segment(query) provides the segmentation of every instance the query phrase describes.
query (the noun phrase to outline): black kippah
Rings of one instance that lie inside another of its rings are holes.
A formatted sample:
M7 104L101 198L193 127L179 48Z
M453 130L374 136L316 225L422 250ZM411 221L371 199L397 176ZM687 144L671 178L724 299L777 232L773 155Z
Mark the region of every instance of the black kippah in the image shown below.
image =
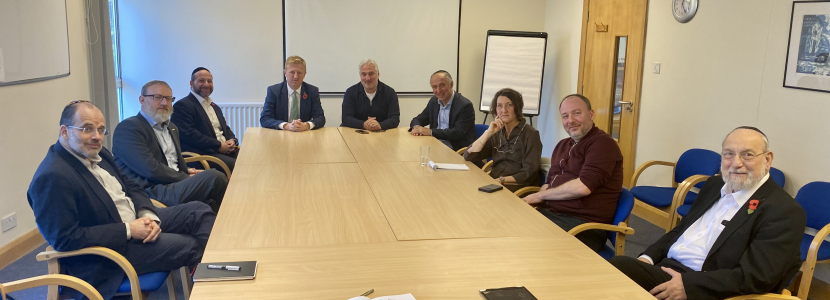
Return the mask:
M191 75L193 75L198 72L202 70L206 70L206 71L210 72L207 68L203 67L199 67L197 68L193 71Z

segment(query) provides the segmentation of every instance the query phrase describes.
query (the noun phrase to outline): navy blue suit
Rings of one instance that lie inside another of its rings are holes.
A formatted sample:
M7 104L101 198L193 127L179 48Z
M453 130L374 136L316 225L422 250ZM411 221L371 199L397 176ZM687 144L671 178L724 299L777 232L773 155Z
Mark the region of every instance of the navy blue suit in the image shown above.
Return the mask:
M365 90L362 83L357 83L346 90L342 105L342 126L360 129L364 129L363 124L370 117L375 117L377 121L384 130L398 127L400 120L400 109L397 95L394 89L379 81L375 96L371 102L366 94Z
M200 154L206 154L210 155L218 153L221 143L216 137L216 134L208 116L198 99L191 93L186 97L178 101L173 105L174 111L171 117L171 121L177 125L180 131L181 147L182 151L194 152ZM237 140L232 130L227 124L220 107L214 103L211 104L215 112L226 140ZM229 156L236 157L236 155L230 155Z
M146 194L140 187L119 172L110 153L106 148L102 148L99 154L102 160L98 165L117 179L125 193L132 201L136 212L147 210L154 212L160 218L162 232L156 242L144 244L141 240L131 240L127 238L127 230L112 199L106 190L86 167L59 143L50 147L45 158L38 167L27 192L28 201L33 210L39 230L49 244L57 251L71 251L94 246L101 246L114 250L128 259L139 274L158 271L173 270L182 266L194 264L199 261L216 216L205 203L194 202L172 208L156 209ZM85 280L97 289L105 299L112 298L125 275L122 269L115 263L103 257L87 255L60 259L62 272ZM83 300L82 294L69 290L68 296Z
M440 106L438 98L434 96L431 97L425 109L411 121L409 132L416 125L425 126L429 125L432 131L432 136L441 140L449 140L454 151L470 145L476 140L475 121L475 112L472 102L463 96L459 92L455 92L449 114L449 127L446 129L437 129Z
M284 82L267 87L267 94L260 120L261 126L266 128L279 129L279 124L284 122L291 123L289 119L288 94L287 83ZM301 87L300 104L300 118L302 122L310 122L314 124L314 129L318 129L325 126L325 121L324 112L320 101L319 90L317 87L303 82Z

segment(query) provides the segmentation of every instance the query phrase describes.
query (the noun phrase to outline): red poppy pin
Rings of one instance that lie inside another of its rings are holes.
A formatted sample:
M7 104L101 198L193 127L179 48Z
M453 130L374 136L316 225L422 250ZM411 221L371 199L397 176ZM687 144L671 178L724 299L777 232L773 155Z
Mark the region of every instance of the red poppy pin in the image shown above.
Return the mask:
M211 106L215 106L215 103L211 102L210 104Z
M309 96L305 93L304 93L302 98L305 99L309 98L307 97Z
M749 205L749 207L747 211L748 214L752 214L757 208L759 204L759 200L750 200Z

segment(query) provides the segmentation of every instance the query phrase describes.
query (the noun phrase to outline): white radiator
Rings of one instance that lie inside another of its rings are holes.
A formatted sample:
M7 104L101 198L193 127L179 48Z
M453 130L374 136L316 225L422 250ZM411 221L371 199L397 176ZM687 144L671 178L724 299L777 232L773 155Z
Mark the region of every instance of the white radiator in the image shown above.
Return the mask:
M221 107L221 108L228 125L234 133L241 144L245 131L248 127L260 127L260 117L264 103L260 102L227 102L225 103L215 103Z

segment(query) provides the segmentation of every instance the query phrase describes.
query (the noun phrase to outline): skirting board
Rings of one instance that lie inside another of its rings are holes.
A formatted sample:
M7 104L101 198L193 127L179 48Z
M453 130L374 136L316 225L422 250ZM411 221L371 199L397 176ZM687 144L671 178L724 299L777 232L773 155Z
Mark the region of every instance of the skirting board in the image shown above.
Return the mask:
M0 269L4 268L18 259L24 256L45 243L44 239L36 227L32 229L0 248Z

